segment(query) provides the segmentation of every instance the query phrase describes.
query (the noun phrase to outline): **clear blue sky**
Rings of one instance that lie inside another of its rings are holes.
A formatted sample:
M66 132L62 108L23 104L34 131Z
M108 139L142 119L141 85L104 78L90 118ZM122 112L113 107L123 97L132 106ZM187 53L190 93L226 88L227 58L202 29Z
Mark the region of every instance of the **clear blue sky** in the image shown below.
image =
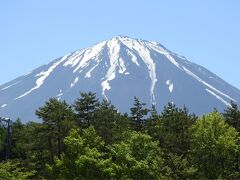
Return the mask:
M90 46L95 43L100 41L109 39L119 34L149 40L158 41L169 49L187 57L192 61L204 66L235 86L240 88L240 60L239 56L240 48L240 0L128 0L40 0L1 0L0 5L0 85L31 70L71 51Z

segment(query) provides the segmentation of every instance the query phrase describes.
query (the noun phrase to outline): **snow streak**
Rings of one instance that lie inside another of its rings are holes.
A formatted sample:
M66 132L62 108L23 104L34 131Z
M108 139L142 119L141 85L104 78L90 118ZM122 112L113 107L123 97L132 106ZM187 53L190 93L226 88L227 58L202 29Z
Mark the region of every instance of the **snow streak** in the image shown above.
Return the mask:
M43 72L40 73L36 75L36 77L40 76L41 77L37 79L36 82L36 86L31 89L23 94L19 96L16 98L14 99L17 100L29 94L35 90L42 86L42 84L44 84L45 79L50 75L59 64L66 60L69 55L67 55L65 56L61 59L52 65L47 71Z
M172 82L170 81L172 80L167 80L166 83L168 86L169 91L172 93L173 92L173 88L174 86Z
M137 40L130 39L125 37L123 38L119 37L119 38L123 44L134 52L136 52L141 58L147 67L149 72L149 74L151 81L151 85L150 92L151 100L152 104L156 105L156 101L154 91L157 80L156 69L154 61L151 57L151 53L145 41ZM138 64L137 59L130 51L126 51L132 56L132 61L139 66L139 62Z
M198 81L214 91L219 94L220 94L225 97L232 101L235 101L236 103L236 100L212 86L208 83L203 80L198 76L185 67L181 65L173 58L169 52L162 48L154 45L155 44L148 44L152 47L151 48L160 53L166 56L169 61L173 63L176 67L183 71Z
M115 75L117 64L118 66L118 61L119 57L120 47L117 40L115 39L108 41L107 45L109 49L110 66L104 79L106 79L101 83L102 89L102 95L106 98L104 99L108 99L105 93L106 90L110 90L111 88L109 82L115 78L116 74Z

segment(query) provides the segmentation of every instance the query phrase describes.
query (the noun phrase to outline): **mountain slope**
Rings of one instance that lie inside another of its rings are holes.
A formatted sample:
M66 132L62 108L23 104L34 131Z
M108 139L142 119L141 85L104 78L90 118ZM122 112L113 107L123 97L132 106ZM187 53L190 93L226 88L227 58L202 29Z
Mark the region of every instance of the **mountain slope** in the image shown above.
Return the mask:
M221 111L232 101L240 103L240 91L203 67L190 62L184 57L178 55L168 50L159 43L136 39L123 36L119 36L110 40L101 42L91 47L73 52L55 60L46 65L40 67L25 75L5 84L0 87L0 115L9 117L13 119L19 117L24 121L37 120L34 114L36 109L41 106L51 97L55 97L66 100L71 103L79 96L79 92L96 92L99 98L105 98L109 100L122 112L127 112L132 105L133 97L137 96L150 107L153 103L160 111L167 102L173 102L180 106L186 105L191 111L200 115L209 112L215 107Z

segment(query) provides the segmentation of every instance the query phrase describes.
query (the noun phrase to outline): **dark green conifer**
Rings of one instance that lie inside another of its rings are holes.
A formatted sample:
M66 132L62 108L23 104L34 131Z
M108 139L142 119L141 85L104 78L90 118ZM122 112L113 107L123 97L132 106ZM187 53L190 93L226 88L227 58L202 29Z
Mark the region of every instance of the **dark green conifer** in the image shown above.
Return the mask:
M149 110L146 108L145 107L146 104L141 102L140 101L137 97L134 97L134 103L132 108L130 109L131 113L131 117L130 117L132 122L132 126L134 130L139 131L141 131L143 128L145 119L143 118L148 114Z
M238 105L236 103L232 102L231 101L231 106L227 107L227 108L223 114L224 117L227 123L233 127L239 132L240 132L240 111L238 109Z
M73 119L73 112L70 106L64 101L59 101L59 100L55 98L51 98L44 106L39 108L36 112L36 115L43 120L43 123L46 127L46 134L48 134L48 136L49 148L52 153L52 158L53 156L53 151L52 149L54 145L55 140L56 140L57 148L57 154L59 158L62 152L63 144L63 140L65 136L69 129L73 126L73 122L71 122L71 119Z
M92 126L93 114L94 110L98 107L99 103L98 99L96 98L96 94L91 92L87 92L89 93L80 93L80 97L79 99L78 97L73 106L75 110L77 113L78 118L79 122L78 124L82 127L85 128L90 126L91 124Z

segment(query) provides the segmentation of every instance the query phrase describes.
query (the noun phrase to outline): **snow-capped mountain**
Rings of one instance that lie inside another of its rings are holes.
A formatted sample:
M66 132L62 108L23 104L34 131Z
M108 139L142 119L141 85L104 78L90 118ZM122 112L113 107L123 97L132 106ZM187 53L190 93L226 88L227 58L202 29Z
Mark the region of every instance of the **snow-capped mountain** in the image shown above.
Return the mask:
M128 112L133 103L134 96L139 97L141 101L146 102L149 108L153 103L159 111L170 101L180 106L186 105L190 111L200 115L212 111L214 107L221 111L232 101L240 103L240 91L203 67L189 61L184 57L170 51L160 44L156 42L152 42L123 36L119 36L110 40L101 42L89 48L78 50L55 60L46 65L40 67L27 74L5 84L0 86L0 116L4 116L9 117L14 120L19 116L23 121L38 120L35 116L35 110L42 106L51 97L56 97L71 103L79 96L79 92L95 92L100 99L105 98L109 100L122 112Z

